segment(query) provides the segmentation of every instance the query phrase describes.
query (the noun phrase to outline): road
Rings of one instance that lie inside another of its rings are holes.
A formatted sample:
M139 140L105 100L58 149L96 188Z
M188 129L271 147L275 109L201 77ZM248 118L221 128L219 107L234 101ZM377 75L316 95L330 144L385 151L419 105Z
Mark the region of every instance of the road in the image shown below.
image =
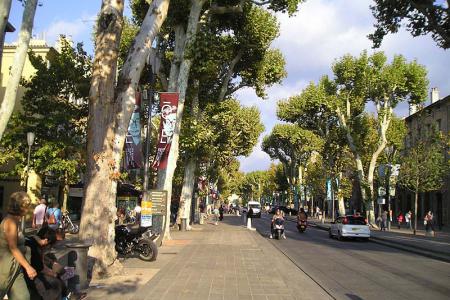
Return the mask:
M328 232L309 227L305 233L298 233L294 222L286 222L286 240L269 240L272 244L287 256L302 271L315 281L329 294L336 299L403 299L450 299L450 264L424 257L371 242L357 241L352 240L340 241L328 238ZM270 230L270 215L263 215L261 219L253 219L253 226L262 234L268 237Z

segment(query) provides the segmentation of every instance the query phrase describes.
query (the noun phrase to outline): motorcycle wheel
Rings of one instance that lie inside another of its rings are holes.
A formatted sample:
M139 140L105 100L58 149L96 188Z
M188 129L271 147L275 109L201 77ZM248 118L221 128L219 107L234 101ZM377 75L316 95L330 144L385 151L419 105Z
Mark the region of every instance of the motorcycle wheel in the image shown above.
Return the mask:
M72 234L77 234L79 231L79 226L75 224L69 229L69 232Z
M281 236L281 230L277 230L276 235L276 239L279 240Z
M140 251L139 252L139 258L145 261L155 261L157 257L158 253L157 245L151 240L149 239L144 239L139 242Z

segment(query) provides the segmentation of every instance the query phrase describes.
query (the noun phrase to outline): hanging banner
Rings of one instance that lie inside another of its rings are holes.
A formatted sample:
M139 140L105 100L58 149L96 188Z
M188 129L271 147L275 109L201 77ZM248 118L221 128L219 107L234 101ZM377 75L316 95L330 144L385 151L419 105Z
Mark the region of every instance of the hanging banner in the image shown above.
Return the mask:
M177 110L179 97L179 93L159 93L160 100L161 116L160 126L159 131L159 135L155 158L152 165L152 168L161 170L166 169L167 165L168 156L175 127Z
M326 199L327 201L331 201L332 199L331 181L331 179L327 179L326 182Z
M152 221L153 213L152 208L153 206L152 199L149 199L149 200L141 202L141 227L149 227L153 225Z
M131 117L125 141L125 156L123 162L123 167L127 170L134 169L138 169L142 167L142 155L141 132L140 120L141 98L141 94L137 90L135 98L135 105L134 110Z

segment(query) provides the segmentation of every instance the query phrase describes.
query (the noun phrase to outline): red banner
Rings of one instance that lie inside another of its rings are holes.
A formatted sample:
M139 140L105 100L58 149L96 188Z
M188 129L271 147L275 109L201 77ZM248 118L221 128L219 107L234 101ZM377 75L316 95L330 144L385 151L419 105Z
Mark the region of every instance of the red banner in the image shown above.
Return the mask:
M179 93L159 93L160 98L161 118L159 131L159 135L155 158L152 167L159 170L166 169L167 165L168 156L170 149L172 139L175 128L178 103L179 97Z

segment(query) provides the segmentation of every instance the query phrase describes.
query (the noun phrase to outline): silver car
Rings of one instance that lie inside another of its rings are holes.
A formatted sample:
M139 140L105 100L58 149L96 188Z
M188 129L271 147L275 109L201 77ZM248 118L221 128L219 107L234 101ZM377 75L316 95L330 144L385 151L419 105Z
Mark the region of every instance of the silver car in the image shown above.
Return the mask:
M330 227L329 234L330 238L333 238L335 236L340 240L347 237L357 238L361 238L367 240L370 238L370 230L369 226L363 216L358 216L350 215L346 216L339 217L333 222L332 222Z

